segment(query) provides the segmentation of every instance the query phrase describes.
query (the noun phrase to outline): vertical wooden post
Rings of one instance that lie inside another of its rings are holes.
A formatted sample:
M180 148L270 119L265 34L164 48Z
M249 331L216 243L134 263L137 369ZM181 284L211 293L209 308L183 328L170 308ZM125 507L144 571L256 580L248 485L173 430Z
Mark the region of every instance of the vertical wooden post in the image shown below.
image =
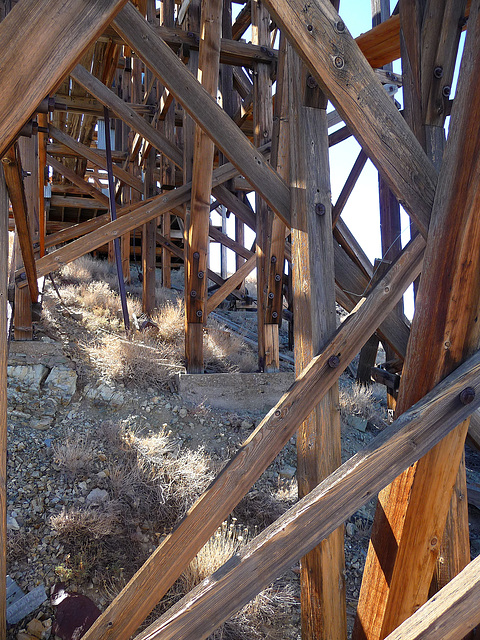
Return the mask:
M44 188L47 182L46 179L46 153L47 135L42 132L38 132L38 183L39 205L39 239L40 257L45 255L46 216L45 207ZM48 125L48 114L38 114L38 120L39 126L46 128Z
M258 359L259 370L264 372L267 360L272 360L271 354L274 349L274 342L273 337L269 332L269 342L267 346L265 328L268 267L266 263L273 219L273 214L265 202L260 196L256 195L255 199L256 219L257 290ZM270 66L262 63L257 63L254 72L253 95L254 142L255 146L261 146L271 140L273 124L272 97L270 73ZM269 46L270 33L269 29L270 19L269 13L263 3L258 0L252 0L252 43L262 46Z
M0 640L5 640L6 636L6 575L7 571L6 562L7 529L6 525L7 515L7 480L6 475L7 433L7 370L8 352L7 329L7 292L8 270L8 219L9 215L8 196L2 169L0 165L0 263L2 272L0 276L0 404L0 538L1 542L0 551Z
M306 70L295 52L288 48L290 123L290 168L294 307L295 359L297 374L307 365L315 354L320 352L326 341L336 330L336 317L331 209L326 111L326 100L317 87L308 86ZM344 567L344 540L343 525L301 560L302 640L343 640L346 636L346 613ZM297 437L297 475L300 497L304 496L341 464L340 421L338 406L338 386L334 385L300 428Z
M475 115L480 107L479 75L480 53L476 44L480 36L480 19L477 4L472 8L455 104L452 114L449 135L434 202L423 269L397 406L398 415L428 391L478 346L479 332L476 321L479 306L480 257L476 248L480 238L480 220L476 214L480 205L478 145L480 140L480 133ZM410 468L380 494L362 586L354 638L383 638L426 601L447 517L451 497L463 451L468 421L458 427L414 466Z
M208 236L214 152L214 143L200 127L195 126L195 137L190 218L187 232L186 287L185 291L186 335L185 342L187 369L190 373L203 373L203 324L206 318L207 269L208 249ZM211 95L216 96L218 82L223 0L202 0L199 59L199 80L203 86Z

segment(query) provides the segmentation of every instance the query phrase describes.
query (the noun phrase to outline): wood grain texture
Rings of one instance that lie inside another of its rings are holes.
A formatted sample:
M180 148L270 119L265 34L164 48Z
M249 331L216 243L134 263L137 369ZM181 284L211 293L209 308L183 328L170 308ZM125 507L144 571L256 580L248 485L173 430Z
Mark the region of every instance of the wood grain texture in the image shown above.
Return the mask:
M247 261L243 263L239 269L227 279L223 285L218 289L208 298L206 306L206 313L208 314L215 310L221 302L236 289L251 272L255 268L256 260L255 254L253 254Z
M298 376L336 329L336 313L334 279L334 260L331 211L330 175L328 155L328 135L324 97L318 88L308 88L306 68L290 46L288 52L290 149L291 221L293 284L295 370ZM342 525L301 559L300 570L302 639L307 640L341 640L346 637L347 630L345 592L344 529ZM299 428L297 435L297 469L298 494L301 499L341 464L341 432L338 391L338 385L334 384Z
M308 551L328 535L356 510L368 502L375 493L401 469L405 468L427 452L470 414L474 408L472 404L480 404L480 394L471 405L463 405L458 398L460 393L467 385L478 389L480 384L480 353L476 353L431 392L389 426L363 450L355 455L322 482L297 504L261 533L250 543L177 603L157 621L136 637L136 640L179 640L204 640L225 620Z
M421 237L417 237L406 249L384 277L341 326L319 355L315 357L298 378L291 388L267 415L220 474L210 488L193 506L186 517L162 543L87 633L83 640L126 640L138 627L229 513L273 460L346 367L372 332L372 326L382 321L420 271L425 243ZM332 355L339 357L341 365L332 368L327 362Z
M121 119L128 124L136 131L153 145L159 152L164 154L176 164L180 168L182 168L183 162L183 156L180 150L166 138L166 136L156 129L134 111L130 106L117 96L100 81L91 74L81 65L77 65L71 72L71 77L99 100L105 106L110 109ZM132 6L132 10L139 14ZM147 24L144 20L140 18L145 24Z
M288 187L273 169L267 164L262 156L209 94L203 88L164 42L155 33L132 6L127 5L114 22L114 27L133 48L159 79L165 84L195 121L204 129L222 151L283 220L288 224L290 208L289 200L290 196Z
M478 344L477 318L480 286L480 257L476 249L480 238L480 223L476 214L479 204L479 150L480 138L477 123L480 116L480 92L478 86L480 19L472 9L460 75L457 100L453 108L448 140L439 180L424 266L397 405L397 412L402 412L467 356ZM462 453L468 424L461 426L410 470L397 479L379 497L379 517L375 521L360 596L356 638L383 638L426 601Z
M71 169L67 167L61 162L47 154L47 163L57 172L62 175L79 188L83 192L91 196L100 204L108 208L109 204L108 196L88 182L81 176Z
M20 130L30 118L38 105L55 87L79 59L85 50L101 33L117 12L126 4L127 0L99 0L91 3L80 0L38 0L34 3L24 2L17 4L0 25L0 45L2 53L0 64L1 89L0 108L2 115L0 127L0 157L4 154ZM22 69L13 82L11 69ZM36 55L31 55L33 42Z
M437 172L410 129L385 91L335 10L327 0L322 0L306 5L299 0L293 0L287 3L280 0L266 0L266 4L321 87L325 91L348 126L386 180L400 202L415 221L422 234L426 237L437 180Z

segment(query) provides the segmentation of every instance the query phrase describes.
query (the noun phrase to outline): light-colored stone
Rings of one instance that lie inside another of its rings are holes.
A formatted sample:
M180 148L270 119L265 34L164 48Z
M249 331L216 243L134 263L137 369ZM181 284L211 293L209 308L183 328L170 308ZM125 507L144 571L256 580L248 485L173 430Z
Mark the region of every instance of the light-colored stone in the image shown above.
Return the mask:
M68 405L76 391L77 375L75 371L68 367L57 366L52 369L45 382L45 387L51 394L60 399L61 403L64 405Z
M100 504L108 499L108 492L105 490L97 487L88 494L86 498L86 502L90 504Z
M42 640L45 629L43 624L39 619L33 618L27 625L27 632L40 640Z
M7 368L7 376L9 385L23 391L38 392L41 386L49 374L49 369L45 366L41 364L37 364L33 365L9 365Z

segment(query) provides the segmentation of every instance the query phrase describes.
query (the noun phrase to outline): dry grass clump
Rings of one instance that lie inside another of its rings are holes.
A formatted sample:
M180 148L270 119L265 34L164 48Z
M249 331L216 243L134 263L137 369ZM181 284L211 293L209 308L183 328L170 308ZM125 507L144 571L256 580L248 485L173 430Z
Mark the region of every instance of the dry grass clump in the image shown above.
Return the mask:
M222 372L244 372L255 371L257 368L257 359L255 354L251 348L244 342L241 336L222 329L220 324L217 321L213 320L209 322L209 328L204 340L204 352L205 368L211 372L215 371Z
M58 535L64 538L70 539L79 537L95 539L114 535L120 533L119 524L120 526L119 510L118 505L110 500L98 508L88 507L80 509L75 507L65 508L58 514L51 517L50 522L52 530Z
M61 443L55 443L52 445L54 457L54 461L62 468L74 476L81 471L88 467L94 458L95 451L92 445L82 436L77 434L69 437Z
M295 603L292 586L286 584L277 584L266 588L210 636L208 640L226 640L277 639L284 637L284 627L291 615L290 609ZM191 563L177 584L177 588L187 593L217 570L253 538L249 528L237 523L236 518L232 518L231 522L224 522Z
M370 387L358 384L355 384L350 387L345 387L340 390L339 398L340 402L340 412L343 419L351 415L360 416L368 420L374 417L376 413L375 401Z

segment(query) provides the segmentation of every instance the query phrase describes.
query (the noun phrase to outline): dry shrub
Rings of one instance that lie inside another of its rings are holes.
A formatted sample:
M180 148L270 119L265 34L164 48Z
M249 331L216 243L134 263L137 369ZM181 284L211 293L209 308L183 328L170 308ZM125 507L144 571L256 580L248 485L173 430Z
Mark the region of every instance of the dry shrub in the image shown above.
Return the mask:
M132 384L138 387L153 387L169 389L172 374L185 370L179 361L177 351L172 345L157 340L153 334L134 334L128 339L123 339L111 334L105 334L97 344L84 344L84 349L88 352L91 362L99 369L103 378L117 383Z
M54 457L54 461L61 467L74 476L75 475L86 468L94 458L94 447L82 436L77 434L69 437L64 441L60 443L55 443L52 445Z
M209 325L209 329L204 340L204 352L205 368L210 371L227 372L241 372L255 371L257 368L257 358L253 351L244 341L242 337L229 331L225 331L218 322L212 320Z
M74 284L88 284L94 281L106 282L114 286L117 280L116 268L114 264L104 260L95 259L88 255L85 255L61 267L60 272L60 277L62 281Z
M97 508L89 507L80 509L75 507L65 508L58 514L50 518L50 523L53 531L58 535L68 539L73 539L81 537L95 539L113 535L119 533L119 506L110 500Z
M287 623L291 615L290 609L295 603L292 586L286 584L277 584L268 587L261 592L210 636L208 640L224 640L279 639L284 637L284 627ZM249 542L251 535L248 528L237 523L236 519L232 518L231 522L224 522L191 563L176 586L186 593L207 578L224 564L236 553Z
M359 384L355 384L350 387L346 386L340 390L339 398L340 402L340 411L342 418L352 415L360 416L368 420L375 416L376 413L375 402L370 388Z
M178 298L175 302L168 301L154 314L152 319L159 326L155 331L156 338L163 343L175 345L179 348L179 353L183 358L184 338L184 306L182 298Z

